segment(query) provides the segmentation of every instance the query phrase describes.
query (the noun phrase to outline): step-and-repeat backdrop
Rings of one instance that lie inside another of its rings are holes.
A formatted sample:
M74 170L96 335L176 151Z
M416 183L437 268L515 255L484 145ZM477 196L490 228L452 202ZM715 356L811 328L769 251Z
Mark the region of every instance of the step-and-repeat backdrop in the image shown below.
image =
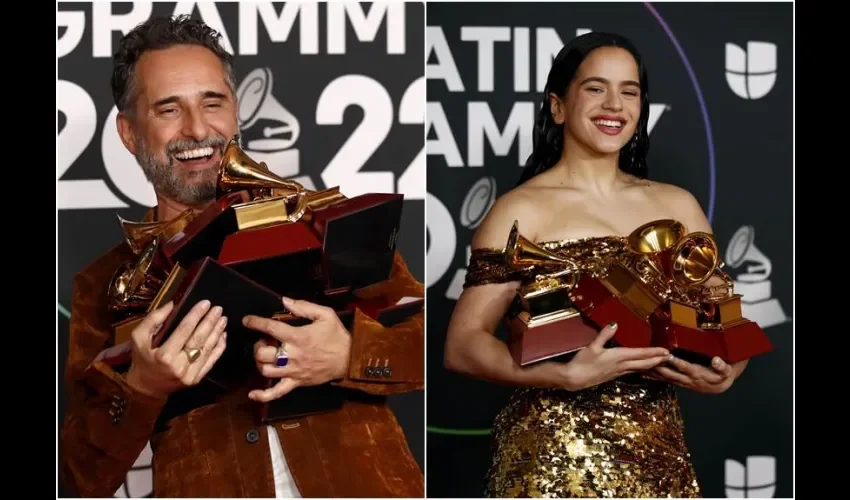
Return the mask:
M61 378L65 363L72 275L122 238L116 216L138 220L155 202L154 193L134 158L122 147L115 126L116 111L110 92L111 58L122 35L153 15L189 14L202 19L222 34L224 47L236 56L235 69L239 87L261 89L262 98L245 101L238 114L258 118L241 124L245 150L253 159L265 161L273 171L316 190L336 185L349 197L366 192L400 192L406 195L399 246L416 278L425 280L424 149L425 83L424 72L424 5L420 3L359 3L193 2L163 3L137 2L58 3L58 128L57 195L58 221L58 393L60 426L66 399ZM391 400L419 463L424 465L424 395L420 392L395 397ZM149 448L141 457L117 496L142 496L151 493Z
M532 148L532 129L552 58L569 39L588 31L612 31L635 40L648 65L651 97L649 177L682 186L695 194L710 219L731 275L744 295L744 314L762 325L777 349L752 361L741 379L722 396L681 392L688 441L705 497L788 496L793 495L793 287L792 98L793 16L791 3L557 3L525 4L428 4L426 39L427 48L428 286L428 496L480 496L489 459L489 427L509 390L446 372L442 366L444 331L463 282L471 236L495 198L513 187Z

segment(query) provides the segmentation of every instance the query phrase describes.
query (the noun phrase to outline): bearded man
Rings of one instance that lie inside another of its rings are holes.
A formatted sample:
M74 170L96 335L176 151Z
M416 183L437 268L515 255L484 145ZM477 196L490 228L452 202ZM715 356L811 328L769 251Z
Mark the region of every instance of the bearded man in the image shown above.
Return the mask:
M116 267L135 256L124 241L74 275L66 378L70 402L61 433L60 480L69 493L85 497L112 497L148 441L153 449L154 497L420 497L424 495L423 476L408 447L403 431L385 401L388 394L423 389L423 312L389 328L357 311L349 331L331 309L307 302L283 300L286 309L313 322L300 328L259 316L227 317L228 312L209 302L198 302L163 345L151 346L152 335L174 306L170 303L151 312L132 331L132 362L122 371L96 357L116 342L109 311L107 289ZM219 45L219 34L201 22L184 17L150 19L125 35L115 56L111 85L118 110L117 127L123 143L136 158L156 192L157 205L147 212L145 221L166 221L189 209L199 213L215 200L217 169L225 146L238 133L237 106L231 56ZM220 358L227 344L227 325L235 321L277 340L286 340L290 363L282 367L276 366L276 348L259 341L253 354L261 375L285 381L267 389L237 388L200 404L186 399ZM342 408L265 425L255 421L256 404L283 397L296 387L335 383L347 394ZM398 252L386 287L391 301L424 295L424 286L412 277ZM162 413L167 402L195 406L177 416ZM380 360L384 370L372 370L372 361Z

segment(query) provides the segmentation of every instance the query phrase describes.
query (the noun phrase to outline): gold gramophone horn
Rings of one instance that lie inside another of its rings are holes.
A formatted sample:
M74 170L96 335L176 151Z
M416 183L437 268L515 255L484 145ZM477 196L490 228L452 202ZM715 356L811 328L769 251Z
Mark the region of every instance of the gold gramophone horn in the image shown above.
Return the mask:
M545 269L542 273L535 276L535 281L524 286L523 294L527 297L545 294L555 289L564 288L574 288L578 282L579 276L579 267L575 262L539 246L529 240L520 234L518 228L518 221L514 220L504 252L505 262L509 268L514 269L535 266ZM553 272L546 272L550 268L554 268Z
M188 209L168 221L156 222L140 222L130 221L116 214L127 242L133 252L138 256L150 242L156 238L166 241L184 229L194 217L194 212L190 209Z
M647 223L634 230L628 237L628 247L633 252L644 257L655 270L668 278L672 278L673 250L687 232L686 227L682 223L672 219L662 219Z
M110 310L119 311L140 307L146 307L155 297L164 281L152 272L154 268L153 264L158 248L158 241L155 237L145 248L134 263L126 262L117 269L109 286L108 294L110 301Z
M520 234L518 230L518 221L514 221L504 252L506 262L510 267L545 266L557 265L560 264L575 265L572 261L547 250L535 244Z
M692 286L699 285L709 280L720 264L718 247L712 235L704 232L695 232L689 234L677 243L672 253L672 279L678 284L684 286Z
M285 179L271 172L263 162L257 162L250 158L239 146L234 136L224 151L220 167L218 181L218 189L223 193L246 190L276 190L276 194L284 196L300 193L305 189L300 183Z

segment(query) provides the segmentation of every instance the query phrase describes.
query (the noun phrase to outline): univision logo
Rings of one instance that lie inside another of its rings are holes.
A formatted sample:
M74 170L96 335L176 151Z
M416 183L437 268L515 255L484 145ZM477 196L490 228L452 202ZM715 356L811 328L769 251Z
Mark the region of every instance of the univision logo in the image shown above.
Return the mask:
M733 459L725 459L725 490L728 498L772 498L776 488L776 458L772 456L748 456L745 465Z
M750 100L759 99L765 96L772 90L777 78L777 46L771 42L749 41L746 50L733 43L725 43L725 71L727 83L732 91L741 98Z

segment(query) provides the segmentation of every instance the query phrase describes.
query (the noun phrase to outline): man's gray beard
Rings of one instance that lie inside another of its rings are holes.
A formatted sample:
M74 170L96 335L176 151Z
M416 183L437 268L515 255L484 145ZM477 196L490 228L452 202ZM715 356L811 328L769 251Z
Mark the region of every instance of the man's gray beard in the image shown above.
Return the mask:
M213 167L205 171L193 172L181 172L180 168L175 168L173 159L168 163L163 163L154 152L147 148L143 141L137 138L136 142L139 149L136 158L146 177L158 194L182 204L192 206L201 205L213 201L215 197L217 184L217 168ZM169 154L165 158L172 158Z

